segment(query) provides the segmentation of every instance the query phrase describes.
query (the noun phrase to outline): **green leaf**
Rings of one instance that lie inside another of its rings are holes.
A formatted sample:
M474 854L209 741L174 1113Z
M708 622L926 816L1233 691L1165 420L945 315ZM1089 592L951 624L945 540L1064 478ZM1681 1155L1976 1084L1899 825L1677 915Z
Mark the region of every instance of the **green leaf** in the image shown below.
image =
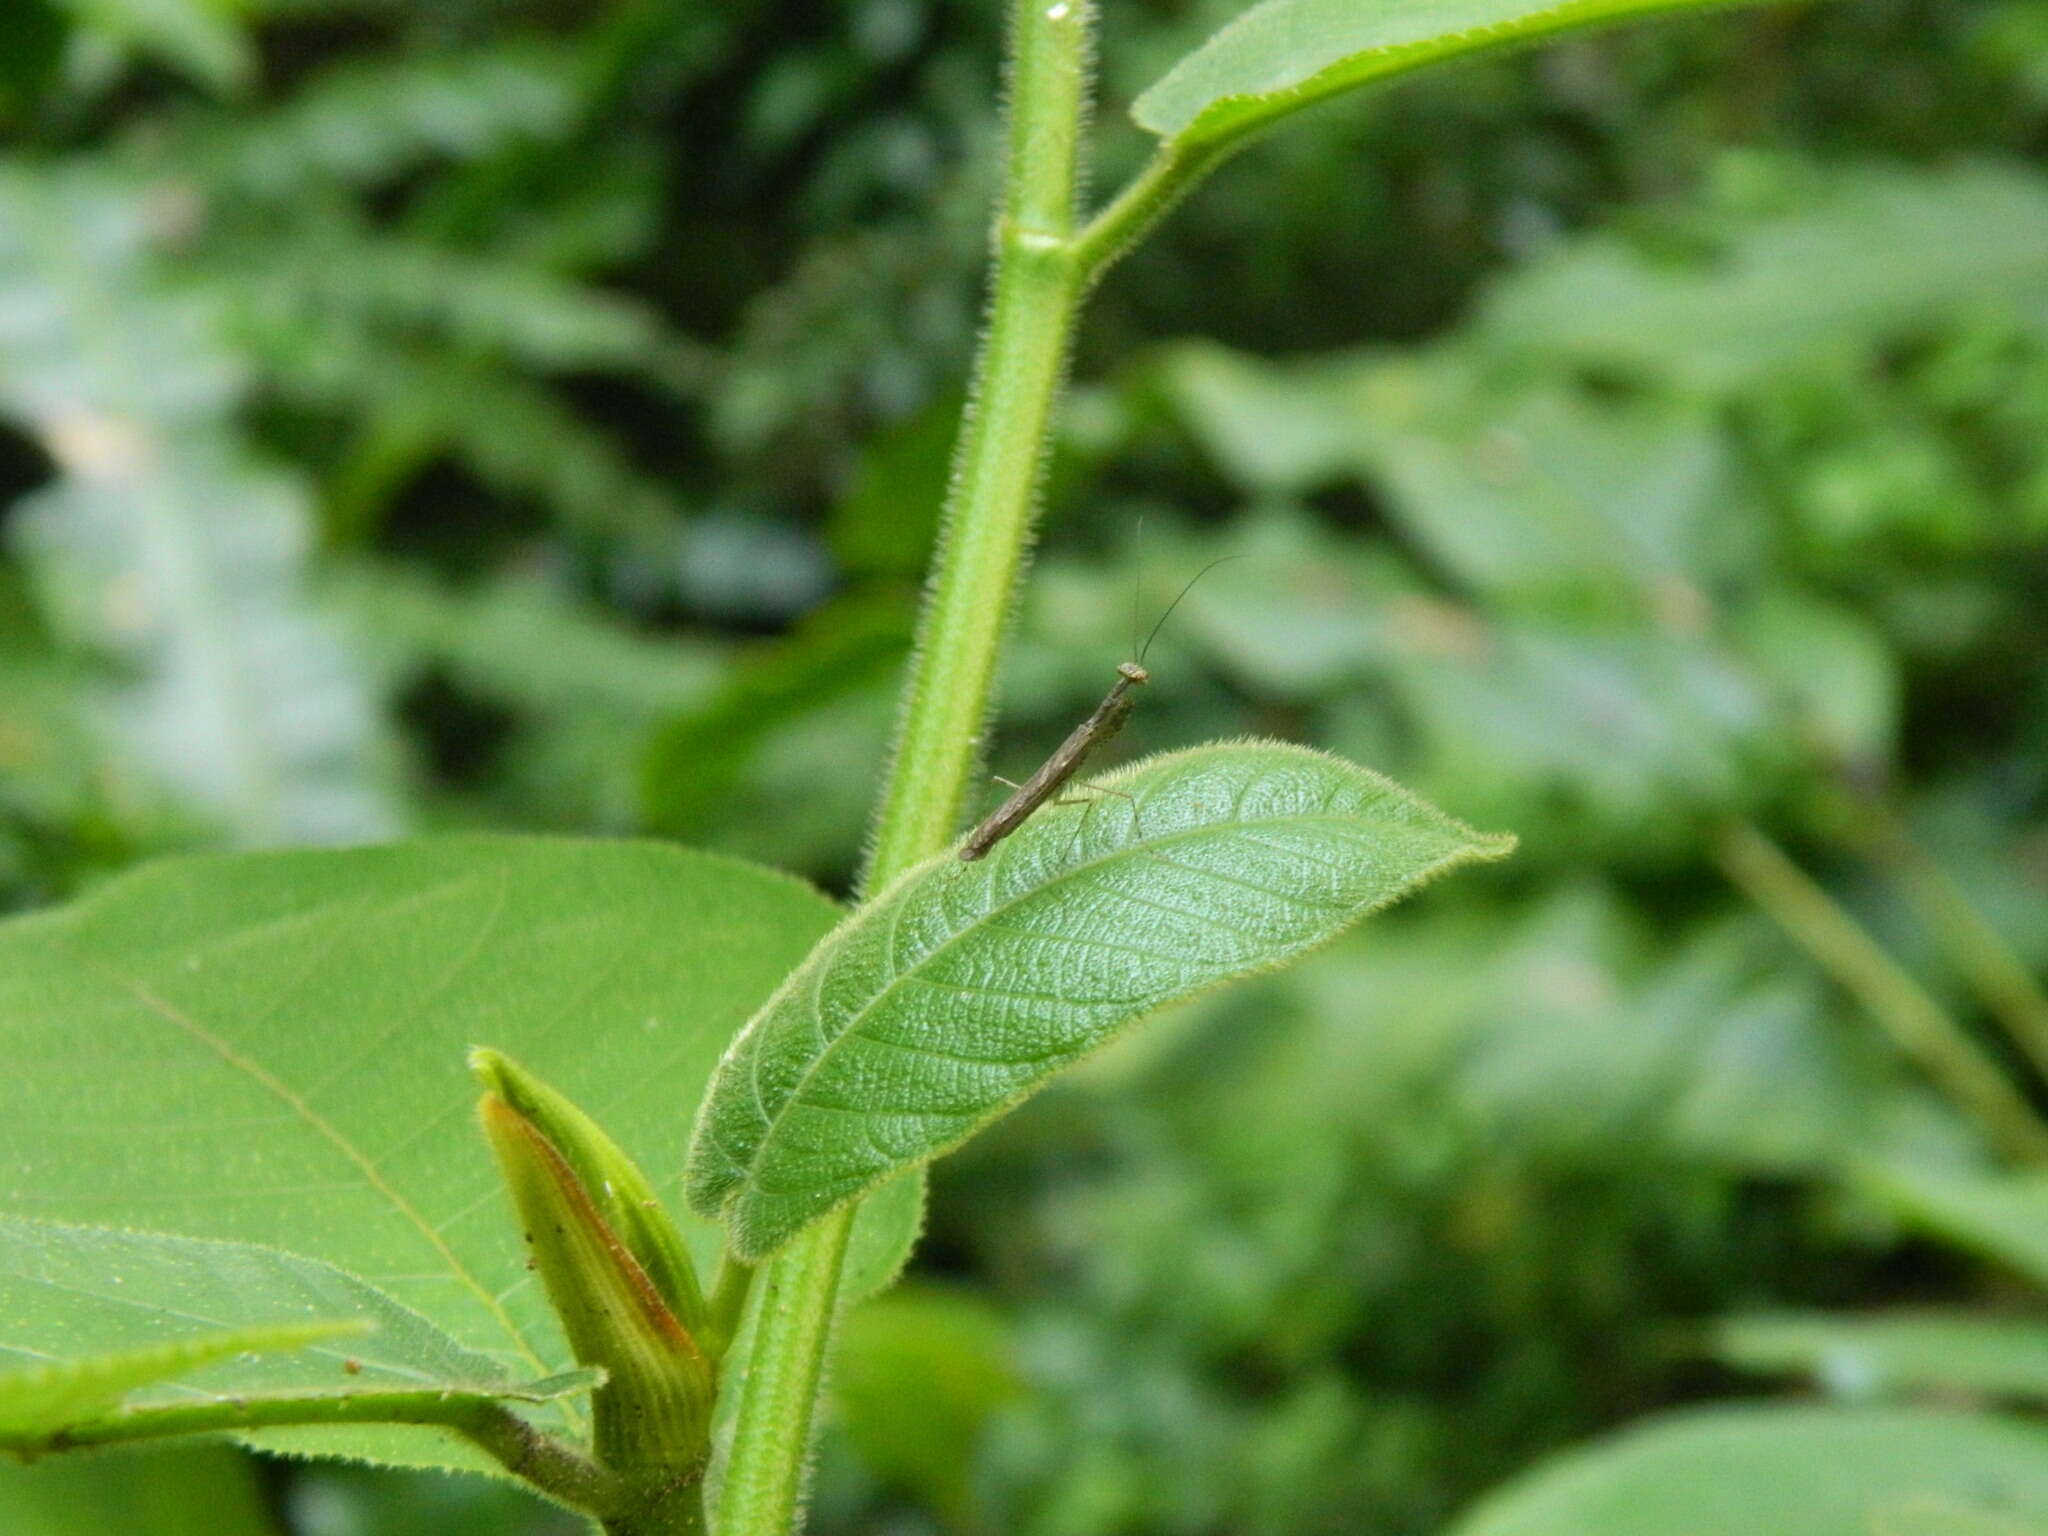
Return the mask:
M89 1416L116 1405L134 1389L176 1378L240 1355L295 1350L311 1344L366 1331L366 1326L344 1321L267 1326L197 1334L191 1338L124 1351L56 1360L19 1370L0 1372L0 1443L42 1440ZM0 1342L0 1355L19 1347Z
M209 0L56 0L80 27L156 57L221 91L245 84L254 70L255 57L248 40L227 9Z
M1485 304L1475 330L1478 342L1495 353L1673 383L1714 395L1847 354L1853 358L1943 316L2004 304L2036 315L2048 272L2048 187L2030 170L1981 163L1933 173L1850 167L1796 192L1778 209L1738 220L1692 260L1673 260L1670 250L1611 231L1580 240L1502 280Z
M1858 1180L1863 1188L1911 1223L1972 1252L2013 1269L2039 1285L2048 1287L2048 1174L1980 1175L1935 1173L1903 1168L1868 1169Z
M675 1203L690 1106L740 1024L833 921L837 909L801 883L751 866L651 844L483 837L431 840L382 848L206 858L165 863L116 881L74 906L0 925L0 1030L10 1067L0 1078L0 1211L268 1244L344 1267L511 1372L535 1376L567 1367L570 1357L526 1261L515 1219L473 1117L466 1049L485 1042L512 1053L587 1110ZM893 1273L916 1229L916 1190L862 1218L851 1262L875 1278ZM293 1431L302 1448L339 1449L427 1466L450 1464L443 1445L398 1433L368 1446L341 1430ZM682 1221L700 1267L720 1251L714 1226Z
M884 1480L915 1495L956 1530L976 1525L973 1491L978 1446L993 1414L1025 1391L1005 1321L998 1311L971 1295L928 1286L909 1287L851 1310L839 1326L831 1384L845 1434L871 1470ZM919 1384L915 1393L904 1392L906 1381Z
M1623 613L1683 624L1706 607L1697 589L1744 573L1757 519L1734 496L1718 425L1696 402L1606 398L1555 377L1506 381L1451 348L1398 358L1345 355L1277 366L1206 346L1169 352L1163 373L1189 423L1230 473L1251 489L1295 493L1362 476L1433 564L1473 593L1526 611Z
M2048 1536L2048 1517L2026 1517L1958 1499L1934 1497L1914 1499L1879 1512L1872 1520L1871 1536Z
M370 185L400 176L431 159L474 160L524 142L561 138L576 119L575 58L567 49L515 44L356 59L322 70L297 87L288 103L261 114L200 116L186 133L159 121L144 149L216 193L291 200L304 211L308 186L321 180ZM198 7L195 0L127 0L131 3ZM72 0L76 3L108 4L110 0Z
M1759 1373L1801 1373L1843 1397L1899 1396L1914 1391L1966 1392L2048 1403L2048 1323L1983 1315L1927 1312L1868 1316L1817 1314L1761 1314L1724 1319L1715 1329L1711 1348L1716 1358L1736 1368Z
M1190 146L1236 138L1330 96L1432 65L1585 28L1666 13L1703 9L1719 0L1398 0L1265 0L1242 13L1136 99L1131 113L1140 126L1175 144Z
M274 1397L329 1399L432 1389L438 1396L542 1401L591 1386L587 1374L528 1385L512 1381L498 1360L469 1350L387 1296L333 1266L263 1247L0 1217L0 1363L32 1362L0 1378L0 1445L33 1450L118 1404L131 1417L172 1405Z
M1232 978L1273 968L1324 943L1360 917L1457 864L1505 856L1513 840L1481 836L1371 772L1302 747L1245 742L1166 755L1109 776L1085 804L1045 808L978 863L946 853L907 873L836 929L772 997L718 1067L692 1143L687 1190L701 1215L723 1214L735 1253L759 1259L811 1221L897 1172L948 1150L1139 1016Z
M1441 616L1418 604L1409 632L1414 642L1394 674L1427 748L1425 782L1430 791L1495 817L1548 816L1552 834L1600 834L1637 857L1670 845L1691 846L1700 815L1722 814L1759 796L1779 743L1764 688L1704 637L1637 627L1583 626L1530 619L1490 626L1440 603Z
M731 816L735 798L768 742L779 732L807 723L821 711L889 684L910 647L912 615L902 591L886 591L879 595L857 592L818 607L790 634L759 646L736 665L726 685L698 708L679 713L649 734L642 761L642 824L670 836L700 837L717 816Z
M10 1536L238 1536L279 1536L249 1456L226 1446L196 1443L80 1456L51 1457L25 1467L0 1460L0 1528Z
M656 364L687 350L647 307L520 260L415 236L380 231L360 218L313 212L295 217L289 228L222 242L217 279L234 294L238 323L263 338L289 339L307 347L339 336L344 347L382 336L389 345L427 346L472 361L499 359L535 374L609 370L658 374Z
M1551 1460L1487 1497L1447 1531L1447 1536L1870 1536L1874 1516L1908 1501L1933 1497L1975 1498L1989 1488L2015 1513L2048 1514L2048 1430L2021 1420L1920 1410L1771 1407L1713 1409L1669 1416Z
M256 457L239 434L243 370L213 307L152 250L152 205L145 193L98 174L21 167L0 171L0 414L34 434L62 472L19 504L9 529L32 570L49 626L68 650L106 666L110 724L124 751L245 844L357 841L388 834L397 822L380 759L381 729L350 650L309 599L310 509L301 478Z
M1301 494L1348 475L1355 468L1361 434L1366 430L1364 394L1374 376L1389 365L1383 359L1348 356L1277 362L1243 354L1210 342L1189 342L1162 349L1159 374L1182 416L1227 473L1251 491L1266 494Z
M1785 719L1798 722L1817 747L1835 762L1873 773L1890 760L1899 732L1903 687L1898 661L1879 629L1855 611L1804 592L1782 589L1761 592L1731 615L1731 637L1750 663L1778 691Z

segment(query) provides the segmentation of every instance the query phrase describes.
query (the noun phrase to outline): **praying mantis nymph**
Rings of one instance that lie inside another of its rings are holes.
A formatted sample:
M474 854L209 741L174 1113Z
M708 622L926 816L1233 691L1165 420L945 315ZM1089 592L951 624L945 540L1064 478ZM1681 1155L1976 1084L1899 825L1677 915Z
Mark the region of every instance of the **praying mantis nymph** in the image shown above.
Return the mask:
M1094 749L1115 735L1125 723L1136 704L1131 689L1150 680L1148 671L1138 662L1119 663L1117 679L1096 709L1076 727L1039 768L969 834L958 854L963 861L979 860L1066 785Z
M1096 708L1081 722L1026 781L1014 787L1012 794L972 830L960 847L959 859L970 862L980 859L1056 795L1073 778L1089 755L1123 728L1137 702L1132 690L1151 678L1142 661L1167 619L1198 582L1219 565L1242 556L1227 556L1210 563L1187 584L1161 616L1137 653L1137 660L1119 663L1117 678Z

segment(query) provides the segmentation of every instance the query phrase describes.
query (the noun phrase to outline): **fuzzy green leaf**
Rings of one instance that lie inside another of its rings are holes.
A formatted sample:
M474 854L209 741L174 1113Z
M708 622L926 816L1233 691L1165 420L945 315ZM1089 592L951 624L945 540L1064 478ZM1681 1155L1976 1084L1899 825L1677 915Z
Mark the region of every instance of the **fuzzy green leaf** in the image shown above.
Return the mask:
M800 883L753 867L650 844L470 836L370 849L214 857L164 863L114 882L72 906L0 925L0 1212L274 1245L348 1269L512 1374L541 1376L571 1363L554 1318L526 1263L516 1219L475 1121L467 1049L485 1042L514 1054L580 1104L676 1202L689 1107L741 1023L834 920L836 908ZM291 1430L296 1448L448 1466L447 1445L422 1431ZM893 1272L917 1227L916 1189L862 1217L851 1260L868 1284ZM717 1260L719 1230L683 1220L700 1267ZM81 1332L74 1353L120 1344ZM556 1406L536 1418L575 1427Z
M1290 113L1347 90L1478 53L1542 40L1560 33L1637 18L1725 5L1725 0L1404 0L1265 0L1245 11L1136 99L1131 112L1140 127L1187 147L1239 137Z
M812 1220L900 1171L948 1150L1139 1016L1226 980L1272 968L1325 942L1357 919L1450 867L1506 854L1513 840L1481 836L1371 772L1302 747L1242 742L1158 757L1111 776L1083 803L1045 808L979 863L945 854L905 874L823 941L746 1028L715 1074L692 1146L687 1192L700 1214L723 1214L736 1253L763 1257Z

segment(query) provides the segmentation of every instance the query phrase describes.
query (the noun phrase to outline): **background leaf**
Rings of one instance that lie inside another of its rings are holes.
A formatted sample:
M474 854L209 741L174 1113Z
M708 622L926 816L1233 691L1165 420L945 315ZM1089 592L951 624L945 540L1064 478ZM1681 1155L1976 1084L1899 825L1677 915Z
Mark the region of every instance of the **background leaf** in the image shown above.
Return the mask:
M1445 869L1506 854L1513 843L1476 834L1371 772L1300 747L1251 743L1167 755L1106 778L1087 804L1044 809L977 863L941 854L865 904L793 973L720 1063L692 1142L688 1197L700 1214L724 1213L735 1252L766 1255L811 1220L890 1175L952 1147L1123 1026L1164 1003L1292 959Z
M329 1461L297 1465L281 1503L296 1536L589 1536L589 1522L572 1511L547 1503L518 1484L438 1473L362 1467Z
M312 534L306 487L296 475L252 455L229 428L247 380L222 335L219 307L169 283L148 259L154 232L147 198L105 174L39 176L0 166L0 413L33 432L64 474L28 498L10 533L33 568L48 621L79 656L119 664L105 703L119 741L167 784L248 844L355 841L390 833L398 823L382 768L379 725L346 644L309 602L306 581Z
M1977 1174L1890 1167L1865 1171L1861 1185L1913 1226L2013 1270L2042 1287L2048 1287L2048 1174Z
M78 24L108 39L164 60L215 88L226 89L247 83L255 57L230 8L213 0L56 0L59 8L69 13Z
M0 927L0 1035L9 1041L14 1067L0 1083L0 1210L219 1238L256 1239L347 1268L509 1371L539 1376L569 1363L473 1119L466 1047L487 1042L517 1055L592 1114L667 1193L675 1190L690 1113L714 1061L748 1013L831 922L835 908L800 883L747 866L648 844L462 838L375 849L203 859L155 866L66 909ZM864 1222L871 1270L892 1273L915 1227L915 1190ZM716 1258L717 1230L686 1221L700 1265ZM327 1430L292 1433L325 1445ZM414 1459L441 1465L434 1447Z
M1524 362L1541 357L1711 393L1758 381L1771 371L1864 352L1887 337L1911 332L1959 304L2005 307L2038 328L2047 316L2040 299L2048 280L2048 185L2017 167L1988 162L1911 175L1883 164L1856 167L1739 213L1678 248L1615 231L1591 236L1511 275L1487 296L1474 330L1481 347ZM1952 238L1959 228L1975 231L1969 241Z
M1714 1328L1712 1347L1715 1358L1738 1369L1759 1373L1799 1373L1837 1396L1854 1399L1901 1397L1917 1392L1966 1393L2036 1402L2048 1401L2048 1323L2021 1318L1930 1312L1875 1315L1761 1314L1728 1318Z
M1497 1492L1452 1526L1450 1536L1868 1536L1875 1516L1904 1501L1936 1494L1972 1499L1993 1490L2002 1509L2048 1515L2048 1432L2026 1421L1915 1410L1835 1410L1795 1407L1707 1410L1677 1415L1561 1457Z
M850 1439L870 1469L887 1482L910 1490L961 1530L974 1528L973 1470L979 1445L997 1411L1026 1390L1017 1368L1014 1345L999 1313L968 1295L925 1285L903 1287L850 1310L842 1321L830 1389Z
M0 1527L11 1536L230 1536L280 1536L280 1528L271 1517L252 1460L244 1454L223 1445L185 1444L47 1458L29 1466L0 1459Z

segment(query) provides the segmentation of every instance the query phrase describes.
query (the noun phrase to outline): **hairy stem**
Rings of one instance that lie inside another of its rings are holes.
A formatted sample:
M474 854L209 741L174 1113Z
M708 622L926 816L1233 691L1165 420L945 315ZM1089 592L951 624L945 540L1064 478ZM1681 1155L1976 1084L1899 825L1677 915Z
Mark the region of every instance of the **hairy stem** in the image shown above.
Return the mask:
M2048 1131L2010 1080L1947 1010L1816 882L1756 827L1743 822L1727 830L1718 849L1719 861L1731 879L1864 1008L1904 1054L1916 1062L1955 1104L1973 1117L2008 1154L2032 1163L2048 1158Z
M1008 178L993 237L995 268L988 329L981 343L905 697L890 777L880 803L866 884L871 889L941 848L953 836L973 773L1017 576L1030 542L1049 432L1083 288L1072 241L1089 13L1080 0L1047 6L1020 2L1013 22Z
M988 329L981 343L909 677L891 770L880 801L865 886L871 891L945 846L955 832L974 771L1015 586L1029 546L1049 431L1086 282L1073 239L1092 14L1092 0L1018 0L1012 19L1006 178L993 240L995 268ZM764 1267L752 1349L745 1365L732 1450L715 1523L720 1536L783 1536L798 1523L816 1399L824 1371L843 1260L857 1207L848 1207L802 1233Z

